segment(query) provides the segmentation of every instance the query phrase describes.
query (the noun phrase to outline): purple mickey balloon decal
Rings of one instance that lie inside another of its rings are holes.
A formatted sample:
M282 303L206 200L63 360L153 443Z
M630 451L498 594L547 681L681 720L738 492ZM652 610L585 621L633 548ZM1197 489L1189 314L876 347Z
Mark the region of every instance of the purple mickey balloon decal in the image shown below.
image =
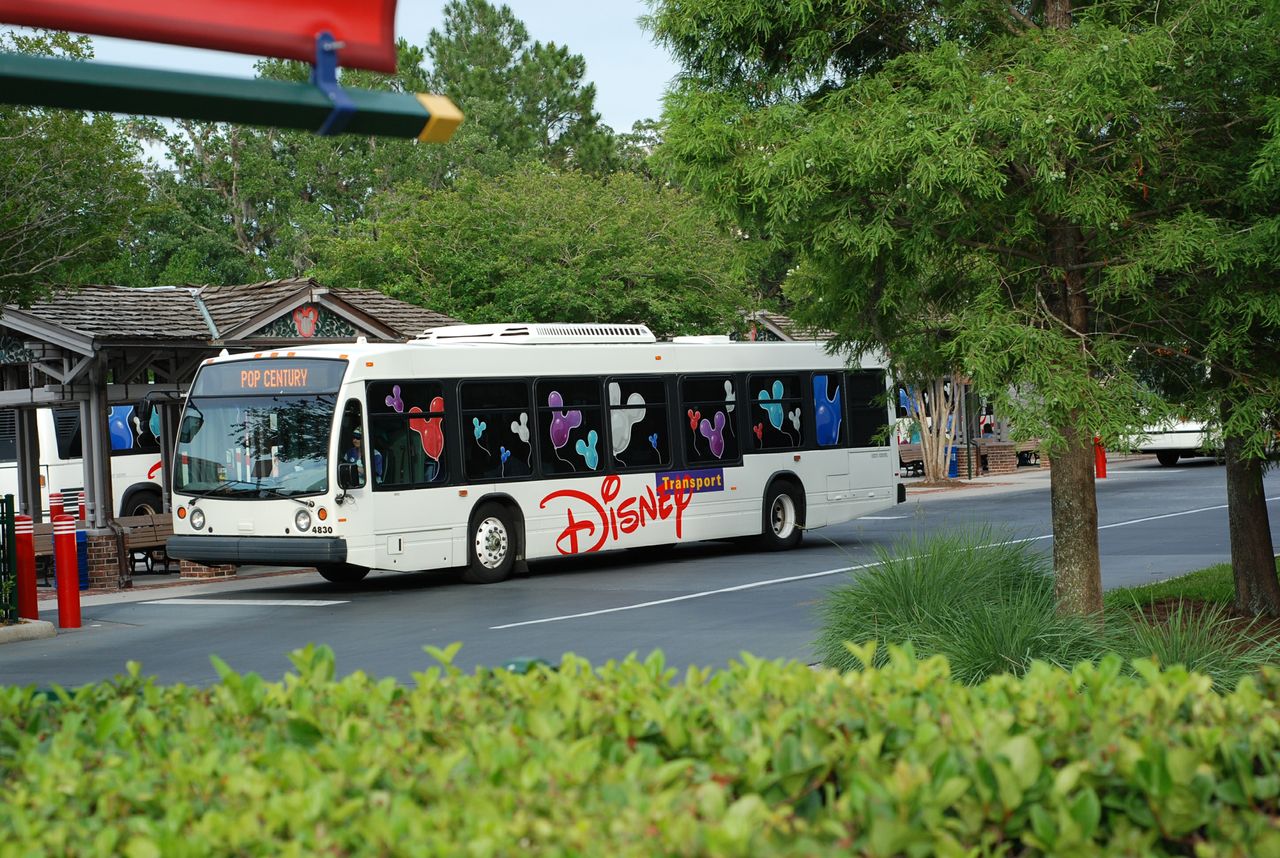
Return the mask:
M554 448L559 449L567 444L571 430L581 425L583 417L580 410L561 411L564 403L561 394L557 391L552 391L548 396L548 406L556 410L552 412L552 420L550 428L550 437Z
M405 404L401 394L401 387L394 384L392 394L385 397L386 404L398 413L403 413L405 408Z
M714 416L714 425L705 418L701 420L699 430L702 435L708 439L711 452L717 458L721 458L723 454L725 445L723 433L726 422L726 414L722 411L717 411Z

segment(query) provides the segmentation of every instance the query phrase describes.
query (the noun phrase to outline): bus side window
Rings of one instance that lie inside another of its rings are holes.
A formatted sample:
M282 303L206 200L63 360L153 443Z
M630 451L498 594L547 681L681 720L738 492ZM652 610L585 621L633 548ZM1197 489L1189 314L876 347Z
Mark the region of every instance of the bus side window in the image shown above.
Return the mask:
M449 478L445 437L447 426L443 385L437 381L382 381L368 383L367 390L375 467L374 490L412 488L446 483Z
M681 428L687 462L691 465L703 464L715 465L738 461L741 456L735 410L744 406L734 375L719 375L681 378L680 397Z
M671 462L671 447L668 428L666 393L666 385L661 378L613 378L608 381L606 388L608 401L610 449L615 467L619 469L650 469L668 467Z
M464 431L463 466L467 481L483 481L524 478L533 474L533 425L528 386L522 381L478 380L462 382L460 396L461 422Z
M606 440L604 436L599 380L592 378L550 378L539 381L536 386L537 428L541 467L545 475L598 472L603 470Z
M861 370L848 373L846 387L849 430L849 445L854 448L884 446L888 443L884 432L888 424L888 407L885 374L878 370Z
M753 450L781 450L798 448L803 445L805 421L803 417L801 376L792 374L767 373L750 375L748 383L749 420L752 436Z
M361 405L358 400L352 399L345 404L339 435L339 463L356 463L359 476L358 486L366 486L367 479L366 475L368 459L363 436L363 425Z

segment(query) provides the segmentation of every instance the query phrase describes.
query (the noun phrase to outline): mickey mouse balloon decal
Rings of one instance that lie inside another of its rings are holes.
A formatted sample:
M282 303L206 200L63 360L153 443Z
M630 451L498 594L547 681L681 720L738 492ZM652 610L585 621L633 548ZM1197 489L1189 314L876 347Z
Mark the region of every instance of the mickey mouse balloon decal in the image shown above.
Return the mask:
M636 391L627 396L626 407L618 408L621 403L621 386L616 382L610 382L608 386L610 413L612 448L614 455L618 455L625 451L630 445L633 427L643 419L646 413L644 397Z

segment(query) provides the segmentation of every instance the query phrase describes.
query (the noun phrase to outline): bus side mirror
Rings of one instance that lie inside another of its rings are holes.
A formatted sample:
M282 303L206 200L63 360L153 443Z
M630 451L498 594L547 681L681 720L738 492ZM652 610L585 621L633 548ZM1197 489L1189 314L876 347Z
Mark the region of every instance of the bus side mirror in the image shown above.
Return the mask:
M338 464L337 473L337 483L340 489L345 490L361 486L359 471L359 467L357 463L342 462Z

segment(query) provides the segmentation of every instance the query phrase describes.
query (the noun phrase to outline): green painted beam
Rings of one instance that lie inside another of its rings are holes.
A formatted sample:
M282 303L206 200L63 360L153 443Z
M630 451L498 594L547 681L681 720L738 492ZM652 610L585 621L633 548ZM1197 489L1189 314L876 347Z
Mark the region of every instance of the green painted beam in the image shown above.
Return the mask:
M333 108L328 96L309 84L166 71L0 52L0 102L5 103L202 120L309 130L318 130ZM449 99L439 96L343 89L357 109L342 133L419 139L428 142L446 142L463 118Z

